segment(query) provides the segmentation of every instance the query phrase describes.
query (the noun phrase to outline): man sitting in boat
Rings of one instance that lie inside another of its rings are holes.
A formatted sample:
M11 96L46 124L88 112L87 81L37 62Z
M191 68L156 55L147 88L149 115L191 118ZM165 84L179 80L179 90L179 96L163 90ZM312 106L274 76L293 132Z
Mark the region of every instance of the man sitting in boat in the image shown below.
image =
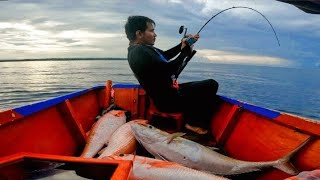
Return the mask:
M182 63L192 52L192 47L185 42L187 38L183 38L180 44L166 51L163 51L153 46L156 38L155 27L155 22L150 18L143 16L129 16L125 26L125 30L128 40L129 38L128 56L127 56L129 64L135 76L148 95L152 100L157 108L163 112L183 112L186 124L186 128L199 134L206 134L208 131L210 121L213 110L216 103L216 95L218 88L218 84L215 80L210 79L179 84L177 83L175 75ZM193 38L194 42L198 40L199 34L194 35L188 35L188 38ZM170 60L176 56L176 59Z

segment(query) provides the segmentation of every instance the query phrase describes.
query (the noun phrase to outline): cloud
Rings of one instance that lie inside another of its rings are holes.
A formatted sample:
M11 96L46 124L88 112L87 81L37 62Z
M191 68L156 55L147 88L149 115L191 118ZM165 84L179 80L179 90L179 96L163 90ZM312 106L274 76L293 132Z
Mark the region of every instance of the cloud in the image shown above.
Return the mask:
M0 59L7 59L24 58L71 57L126 57L126 49L128 45L128 41L125 36L124 29L125 21L131 10L123 2L111 1L75 1L71 2L61 1L29 1L16 1L0 2L3 10L0 13L0 47L1 55ZM135 5L132 1L128 4Z
M37 24L37 27L29 22L22 21L20 22L0 22L0 30L1 34L4 38L0 40L1 50L7 52L18 51L22 51L25 53L34 54L42 52L47 52L49 55L70 52L84 51L88 53L93 52L95 53L99 51L104 52L108 52L103 47L104 42L109 42L116 41L120 38L124 39L125 37L124 33L112 32L99 32L91 30L74 29L59 31L50 31L50 29L42 29L42 27L49 27L53 28L64 23L59 22L51 21L44 21L41 25ZM100 48L97 44L101 44Z
M288 67L293 65L292 62L288 61L288 60L276 57L265 56L240 54L235 53L226 51L213 50L205 49L200 49L202 50L198 50L198 55L210 61L211 62L225 64L236 64L255 65L276 66Z
M285 3L274 0L263 0L255 1L249 0L229 1L211 0L206 1L202 1L204 7L200 12L207 16L211 16L216 13L227 8L238 6L250 7L260 12L266 16L278 29L280 28L284 30L296 31L297 30L306 30L306 26L312 25L313 27L317 27L317 29L320 29L320 19L318 15L313 15L305 13L299 9L290 4ZM234 9L220 15L225 17L216 18L221 20L226 18L227 19L235 19L243 21L246 23L252 22L256 22L261 20L259 16L256 12L246 9ZM308 21L305 19L308 18Z
M320 32L320 19L318 15L307 14L292 5L272 0L261 0L257 1L247 0L230 1L210 0L153 0L145 1L141 0L121 1L98 1L72 0L68 1L58 0L54 1L46 0L39 1L29 0L17 0L13 1L0 1L1 8L0 15L0 45L1 59L17 56L26 58L57 57L77 57L81 56L90 57L96 56L101 57L126 57L128 43L124 31L124 25L128 16L135 15L142 15L150 17L156 21L156 33L158 34L156 46L162 49L167 49L179 43L182 35L178 34L178 28L182 25L188 28L188 33L195 33L214 14L226 8L234 6L247 6L258 10L268 18L274 27L282 46L278 49L272 30L264 19L258 13L245 9L239 9L227 11L211 21L201 33L201 39L196 46L200 49L213 49L244 54L263 54L267 57L280 57L295 61L307 59L313 59L313 66L316 58L320 57L318 52Z

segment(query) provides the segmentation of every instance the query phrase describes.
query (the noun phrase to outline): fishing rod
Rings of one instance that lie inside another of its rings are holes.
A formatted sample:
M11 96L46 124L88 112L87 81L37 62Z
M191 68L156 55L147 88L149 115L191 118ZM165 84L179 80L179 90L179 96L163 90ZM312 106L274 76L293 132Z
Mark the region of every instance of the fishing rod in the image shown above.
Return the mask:
M277 35L276 32L273 27L269 20L260 12L259 11L249 7L241 6L234 6L236 7L231 7L223 10L217 13L210 18L200 29L197 34L199 34L208 23L214 18L220 14L226 11L233 9L237 9L241 8L244 9L248 9L256 12L262 16L268 23L272 29L273 31L279 46L280 46L280 43ZM181 34L185 29L184 37L186 36L187 28L184 28L184 26L181 26L179 30L179 34ZM191 45L196 42L195 41L193 38L188 38L187 41L189 45Z
M200 33L207 24L214 18L220 14L226 11L233 9L239 9L239 8L252 10L252 11L256 12L262 16L268 23L272 29L273 31L279 46L280 46L280 43L277 34L269 20L260 12L259 11L249 7L241 6L234 6L236 7L231 7L223 10L217 13L210 18L200 29L197 34L201 34ZM197 50L193 50L191 54L184 60L180 67L175 74L176 78L178 78L178 77L188 63L195 54ZM185 32L183 37L186 37L187 30L188 29L183 26L180 26L179 30L179 34L183 34L182 33L184 30ZM192 38L187 38L186 42L187 42L189 46L193 45L196 41L195 39L191 37Z

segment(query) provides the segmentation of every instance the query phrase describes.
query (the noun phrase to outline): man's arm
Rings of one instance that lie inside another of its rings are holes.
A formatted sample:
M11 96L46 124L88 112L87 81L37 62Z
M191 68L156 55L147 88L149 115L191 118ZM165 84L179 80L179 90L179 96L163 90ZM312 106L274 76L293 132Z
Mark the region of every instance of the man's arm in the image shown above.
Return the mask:
M184 61L188 55L189 56L191 53L191 49L188 45L187 47L184 47L181 51L181 52L178 57L173 60L169 61L168 64L170 71L172 74L176 74L176 73L181 66Z
M163 51L162 53L167 60L169 60L176 56L177 54L181 52L181 47L182 43L181 43L176 46L166 51Z
M160 56L160 54L164 56L163 51L160 50L150 46L143 46L145 47L140 50L144 49L144 52L136 53L140 55L139 59L144 59L147 57L142 57L142 55L147 53L149 55L150 59L149 63L152 63L154 67L159 67L163 73L170 75L175 74L185 59L190 53L191 48L188 46L182 49L179 55L174 59L169 61L165 60L163 60ZM159 53L156 52L159 51Z

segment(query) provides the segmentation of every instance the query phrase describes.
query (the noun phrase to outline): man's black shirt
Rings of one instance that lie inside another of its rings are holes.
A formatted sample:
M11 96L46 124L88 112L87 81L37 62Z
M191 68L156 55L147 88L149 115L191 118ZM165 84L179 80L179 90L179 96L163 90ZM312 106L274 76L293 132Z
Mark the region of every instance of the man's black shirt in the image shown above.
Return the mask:
M179 103L179 96L178 89L174 88L172 79L173 79L175 73L181 65L187 54L186 50L181 51L181 42L180 44L166 51L163 51L152 46L144 45L132 45L128 47L128 61L131 68L135 76L139 82L142 87L146 90L147 94L151 97L155 104L158 108L164 110L169 109L173 109L168 106L176 106L175 102ZM171 59L176 56L178 57L173 60L169 61Z

